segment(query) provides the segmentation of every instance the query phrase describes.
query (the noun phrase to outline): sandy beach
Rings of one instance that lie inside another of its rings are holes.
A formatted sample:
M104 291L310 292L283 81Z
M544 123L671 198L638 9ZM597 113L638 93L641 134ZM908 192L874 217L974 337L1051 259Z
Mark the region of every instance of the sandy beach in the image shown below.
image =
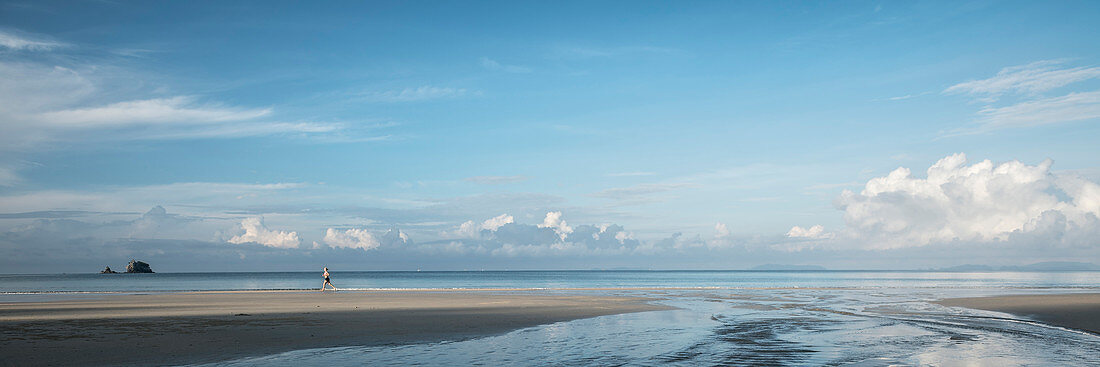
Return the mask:
M1059 326L1088 331L1100 334L1100 294L1094 293L1087 294L1031 295L1015 295L990 297L956 298L942 300L937 303L947 306L963 307L1008 313Z
M362 345L383 345L463 339L501 333L529 326L606 315L668 309L639 298L561 295L527 292L508 293L496 291L430 292L402 291L372 292L292 292L249 291L121 295L106 295L100 299L0 304L0 338L5 346L0 353L0 365L155 365L208 362L308 348Z

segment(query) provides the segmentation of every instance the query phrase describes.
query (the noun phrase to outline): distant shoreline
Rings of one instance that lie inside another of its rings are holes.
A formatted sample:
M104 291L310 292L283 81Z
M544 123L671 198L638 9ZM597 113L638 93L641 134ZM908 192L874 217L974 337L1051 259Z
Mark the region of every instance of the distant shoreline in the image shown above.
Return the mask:
M761 273L854 273L862 272L875 273L1050 273L1100 272L1100 268L1093 269L994 269L840 269L821 269L817 270L803 269L725 269L595 269L535 270L376 270L342 270L338 273L420 273L424 274L437 273L483 273L487 272L510 273L571 272L583 273L588 272L652 272L656 273L667 272L712 273L730 272ZM108 277L117 275L122 276L172 275L191 274L268 274L291 273L316 274L316 270L293 270L291 271L195 271L187 272L159 271L155 273L131 273L121 272L106 274L95 272L22 273L0 273L0 277L9 276L41 276L64 275L94 275Z

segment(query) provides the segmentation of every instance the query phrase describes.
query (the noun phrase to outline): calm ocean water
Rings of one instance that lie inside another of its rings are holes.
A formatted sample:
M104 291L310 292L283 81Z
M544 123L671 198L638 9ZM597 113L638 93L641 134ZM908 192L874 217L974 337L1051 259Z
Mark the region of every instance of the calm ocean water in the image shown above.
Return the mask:
M437 272L341 272L334 270L331 279L337 287L348 290L385 289L441 289L496 288L550 289L573 288L672 288L679 287L702 288L1010 288L1100 288L1100 272L972 272L807 271L491 271ZM0 294L28 293L141 292L230 290L291 290L319 288L322 280L320 272L249 272L241 273L82 274L0 275Z
M822 365L882 366L890 365L981 366L1047 365L1100 366L1100 335L1051 326L1008 314L941 306L930 302L949 297L1080 292L1100 292L1100 272L1000 272L978 273L841 271L786 272L726 271L548 271L512 272L333 272L333 282L343 289L408 289L523 288L555 293L646 296L679 309L599 317L538 326L482 338L396 346L370 346L311 349L216 363L210 366L397 365L577 366ZM319 289L320 273L193 273L185 274L132 274L0 275L0 301L36 300L57 297L103 297L104 293L261 289Z

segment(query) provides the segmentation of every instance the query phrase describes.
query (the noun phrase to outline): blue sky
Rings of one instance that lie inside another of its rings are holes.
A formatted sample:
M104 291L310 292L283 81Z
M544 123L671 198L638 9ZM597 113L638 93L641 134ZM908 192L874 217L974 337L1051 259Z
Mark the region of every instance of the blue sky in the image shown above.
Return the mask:
M143 256L178 271L195 267L187 258L215 259L213 265L260 270L299 269L330 263L356 269L579 268L744 268L765 263L819 264L834 268L918 268L974 263L1004 264L1099 258L1100 174L1100 4L1093 2L494 2L458 3L417 2L277 3L51 2L0 3L0 232L0 252L13 272L36 271L17 265L47 255L53 271L80 271Z

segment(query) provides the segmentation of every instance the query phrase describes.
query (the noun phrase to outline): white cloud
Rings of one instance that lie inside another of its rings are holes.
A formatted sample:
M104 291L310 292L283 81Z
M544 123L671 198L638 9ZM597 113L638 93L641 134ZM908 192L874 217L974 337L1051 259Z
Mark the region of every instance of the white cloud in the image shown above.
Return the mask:
M38 148L56 146L55 141L103 142L158 139L219 138L287 134L315 138L335 137L332 141L358 141L382 139L387 137L359 137L366 131L349 130L350 125L335 123L270 121L274 109L229 105L192 96L171 96L147 97L164 93L139 87L147 77L109 65L80 64L64 67L33 60L14 61L4 60L0 62L0 122L0 151L22 151Z
M533 72L531 68L522 66L502 64L494 60L490 59L486 57L482 57L479 61L480 65L484 68L488 70L495 71L501 71L509 73L528 73Z
M429 86L428 85L415 88L406 88L399 90L381 91L364 93L360 96L368 101L393 103L422 101L429 100L458 98L471 94L467 89L459 88L441 87Z
M280 248L297 248L300 242L297 232L287 231L280 231L270 230L265 226L261 217L252 217L244 219L241 223L241 228L246 232L231 238L227 241L234 244L251 243L257 243L266 246Z
M68 68L29 62L18 62L0 61L0 114L4 114L8 124L20 117L26 119L25 115L34 113L41 110L58 108L82 101L96 91L96 84L84 73Z
M25 35L19 35L11 32L0 30L0 47L16 50L45 51L66 46L66 44L54 41L46 40L36 37Z
M720 222L716 222L715 227L715 238L725 238L730 236L730 232L726 224Z
M530 256L595 255L627 254L636 251L643 243L634 237L634 233L625 230L622 226L613 224L571 226L562 221L560 212L549 212L544 222L537 225L508 223L494 231L479 228L474 221L468 221L454 234L466 239L445 239L422 245L425 249L436 250L446 242L446 247L464 247L463 253L475 253L496 256ZM499 223L508 221L494 221Z
M201 105L196 103L192 97L178 96L174 97L120 102L104 106L46 112L38 115L38 120L48 124L77 127L111 127L138 124L203 124L232 121L250 120L270 114L271 109L252 109L228 108L212 105Z
M1064 96L1039 99L1002 107L988 107L981 110L977 121L979 125L978 130L990 130L1003 128L1024 127L1085 120L1100 118L1100 90L1091 92L1073 93Z
M596 232L592 234L592 238L596 240L600 240L601 239L601 235L604 234L611 225L606 223L598 226L595 228L598 228L598 232Z
M930 167L925 178L912 177L909 169L902 167L885 176L871 179L859 194L845 190L837 201L844 214L849 235L864 242L868 248L894 248L956 242L1001 242L1016 237L1041 234L1048 237L1046 245L1051 246L1059 244L1074 245L1075 233L1096 231L1100 214L1100 185L1077 177L1053 175L1050 171L1052 161L1048 160L1036 165L1028 165L1018 161L1011 161L998 165L986 160L968 166L966 156L960 153L943 158Z
M615 234L614 238L621 244L626 244L624 243L628 240L634 239L633 233L629 233L624 231L620 231Z
M157 139L230 138L237 137L283 135L316 139L326 142L364 142L390 139L389 135L364 136L362 125L303 121L270 121L274 109L267 107L235 106L194 96L164 93L174 88L147 82L165 79L122 68L124 64L91 62L114 50L81 49L92 57L39 57L25 53L7 52L0 62L0 125L0 152L21 152L66 146L58 142L78 142L82 144ZM67 45L44 37L0 29L0 49L46 51L53 55L68 56L53 50ZM445 90L421 88L392 98L409 98L417 95L446 94ZM448 92L452 94L465 93L460 90ZM115 55L106 55L107 59L114 59Z
M380 242L370 233L363 229L352 228L343 231L333 228L328 228L323 240L326 244L332 247L347 248L354 248L366 250L374 249L380 247ZM407 241L407 237L402 237L402 239Z
M159 140L209 138L213 139L224 138L234 138L254 136L266 136L284 134L298 134L308 136L314 141L338 143L349 142L365 142L389 140L393 137L388 135L372 136L342 136L343 125L336 123L290 122L239 122L203 126L196 128L185 126L157 130L143 129L130 133L124 131L102 138L107 141L116 140Z
M467 221L461 224L458 229L454 234L460 237L467 238L476 238L480 237L480 232L484 230L490 232L494 232L507 224L514 223L514 219L513 216L506 214L501 214L501 215L485 220L479 226L473 221Z
M479 235L479 229L477 225L474 221L470 220L460 224L459 228L455 231L454 235L464 238L477 238Z
M554 230L563 241L566 239L569 234L573 232L573 228L569 226L562 218L562 212L559 211L555 212L548 212L545 217L543 223L538 225L538 228L550 228Z
M486 220L481 224L480 228L485 230L492 231L496 231L501 227L507 224L515 222L513 216L505 214L500 215Z
M822 239L832 238L833 234L825 232L824 226L819 225L815 225L808 228L803 228L798 226L794 226L787 232L786 236L792 238Z
M985 96L994 100L1002 95L1014 93L1034 94L1048 91L1074 83L1100 77L1100 67L1085 67L1065 68L1062 61L1054 60L1046 60L1025 65L1003 68L996 76L986 79L969 81L957 84L945 89L943 93L952 94L960 93L972 95Z
M1040 94L1075 83L1100 78L1100 67L1064 67L1061 61L1051 60L1002 69L995 77L957 84L944 90L944 94L965 94L987 104L977 112L977 117L970 126L947 131L942 136L954 136L989 132L997 129L1027 127L1086 120L1100 118L1100 91L1079 91L1060 96L1044 96ZM1018 96L1008 104L996 104L1005 95Z

